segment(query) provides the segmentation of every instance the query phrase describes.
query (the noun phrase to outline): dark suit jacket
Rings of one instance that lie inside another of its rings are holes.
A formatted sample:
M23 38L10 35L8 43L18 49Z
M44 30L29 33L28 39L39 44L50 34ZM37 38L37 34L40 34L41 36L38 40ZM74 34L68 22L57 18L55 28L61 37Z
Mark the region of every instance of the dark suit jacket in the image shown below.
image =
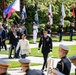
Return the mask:
M11 30L8 34L9 40L10 40L10 44L14 44L18 42L18 38L15 38L15 37L12 31Z
M6 39L6 33L4 29L2 32L2 40L5 39Z

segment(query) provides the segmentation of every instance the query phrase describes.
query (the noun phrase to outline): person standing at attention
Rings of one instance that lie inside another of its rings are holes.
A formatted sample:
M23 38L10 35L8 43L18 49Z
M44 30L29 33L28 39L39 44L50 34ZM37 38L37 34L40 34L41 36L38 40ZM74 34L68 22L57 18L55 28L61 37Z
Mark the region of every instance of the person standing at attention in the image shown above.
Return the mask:
M36 43L37 36L38 30L38 26L35 21L34 23L33 21L33 42Z
M66 75L70 75L71 65L71 63L67 57L68 51L69 53L69 48L66 46L62 44L60 44L59 47L59 53L58 51L59 56L61 59L57 64L57 65L56 69L62 73Z

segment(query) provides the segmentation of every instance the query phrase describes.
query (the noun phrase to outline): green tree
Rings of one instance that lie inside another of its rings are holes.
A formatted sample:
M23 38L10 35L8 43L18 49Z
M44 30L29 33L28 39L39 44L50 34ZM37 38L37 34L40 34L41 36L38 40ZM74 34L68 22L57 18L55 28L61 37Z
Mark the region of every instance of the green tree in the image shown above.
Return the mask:
M35 14L34 10L35 2L37 2L38 6L39 20L40 24L46 24L48 21L48 9L50 2L50 0L25 0L27 15L27 17L25 26L27 27L28 33L31 33L32 31L32 26L34 18L34 14ZM57 28L57 24L58 26L59 24L61 13L61 7L62 3L64 3L66 14L65 20L72 21L71 8L72 10L72 4L76 2L73 2L76 0L52 0L52 5L53 17L54 23L52 27L53 28ZM9 23L12 23L10 22L12 18L12 22L16 23L13 21L16 21L19 25L21 18L21 12L15 12L17 13L13 13L9 20ZM11 4L13 0L6 0L6 5L9 6L10 4L10 2ZM2 13L2 0L0 0L0 14ZM0 17L0 21L2 21L2 19L1 14ZM23 0L19 0L21 1ZM22 6L22 3L21 4Z

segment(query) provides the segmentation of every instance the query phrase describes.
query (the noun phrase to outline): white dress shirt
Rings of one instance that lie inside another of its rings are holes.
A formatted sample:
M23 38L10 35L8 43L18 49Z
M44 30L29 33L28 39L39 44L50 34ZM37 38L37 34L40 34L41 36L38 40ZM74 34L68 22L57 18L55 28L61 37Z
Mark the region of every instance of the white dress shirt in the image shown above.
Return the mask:
M30 52L30 50L29 41L26 39L23 40L22 38L21 41L20 39L16 48L16 53L20 46L20 53L21 55L26 54L29 52Z

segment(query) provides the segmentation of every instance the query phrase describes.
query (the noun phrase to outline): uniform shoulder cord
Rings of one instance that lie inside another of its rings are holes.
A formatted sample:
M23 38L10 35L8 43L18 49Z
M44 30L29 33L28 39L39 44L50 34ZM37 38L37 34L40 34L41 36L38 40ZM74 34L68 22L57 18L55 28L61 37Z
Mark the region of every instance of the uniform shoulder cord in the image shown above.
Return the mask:
M64 70L64 62L62 62L62 73Z

